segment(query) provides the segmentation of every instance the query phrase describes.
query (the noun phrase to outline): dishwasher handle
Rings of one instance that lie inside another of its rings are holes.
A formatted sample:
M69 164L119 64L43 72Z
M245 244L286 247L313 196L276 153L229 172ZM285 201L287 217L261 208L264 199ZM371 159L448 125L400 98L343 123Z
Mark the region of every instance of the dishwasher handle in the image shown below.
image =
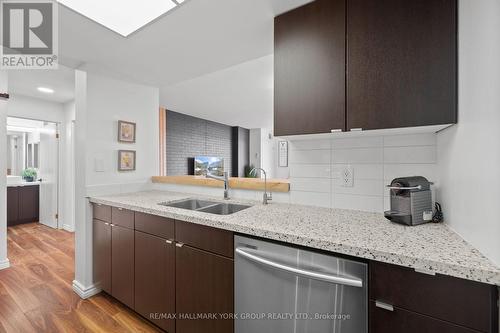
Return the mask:
M243 248L239 247L234 250L237 254L251 261L280 270L286 272L303 277L322 281L330 283L350 286L362 288L363 287L363 283L362 279L326 274L324 273L311 271L302 269L275 262L248 252Z

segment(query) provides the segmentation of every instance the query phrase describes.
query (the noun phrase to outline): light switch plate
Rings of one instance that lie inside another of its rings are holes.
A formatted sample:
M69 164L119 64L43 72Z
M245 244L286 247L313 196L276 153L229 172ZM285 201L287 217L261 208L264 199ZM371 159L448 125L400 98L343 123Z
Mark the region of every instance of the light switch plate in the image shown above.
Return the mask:
M103 158L95 158L94 163L94 171L97 172L104 172L105 170L105 163Z
M353 187L354 174L353 167L349 165L345 167L344 167L341 172L341 186L344 187Z

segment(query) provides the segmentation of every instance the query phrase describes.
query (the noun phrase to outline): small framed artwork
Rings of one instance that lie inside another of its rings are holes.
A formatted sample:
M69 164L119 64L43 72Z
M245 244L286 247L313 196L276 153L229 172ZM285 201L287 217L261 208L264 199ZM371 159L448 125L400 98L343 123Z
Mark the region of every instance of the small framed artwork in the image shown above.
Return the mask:
M136 124L131 122L122 121L118 121L118 140L119 142L128 143L135 143L136 139Z
M118 153L118 171L132 171L136 170L136 151L128 150L119 150Z

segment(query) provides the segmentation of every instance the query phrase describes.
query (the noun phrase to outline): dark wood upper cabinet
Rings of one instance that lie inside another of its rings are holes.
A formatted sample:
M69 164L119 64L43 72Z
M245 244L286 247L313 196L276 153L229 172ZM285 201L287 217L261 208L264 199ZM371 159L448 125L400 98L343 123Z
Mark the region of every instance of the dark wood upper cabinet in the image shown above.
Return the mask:
M234 260L184 245L176 248L176 311L180 314L202 315L207 314L234 314ZM234 323L232 319L225 319L218 318L217 320L203 319L176 319L176 333L232 333L234 329Z
M131 308L134 308L134 230L115 225L112 226L111 239L111 292L112 296Z
M421 0L417 1L395 0L347 0L347 131L354 128L373 129L395 128L455 123L457 119L457 0Z
M276 17L274 23L274 41L275 45L274 58L274 132L276 136L283 135L308 134L329 132L333 129L345 129L345 0L317 0L311 3L283 14Z
M109 294L111 294L111 227L109 223L94 218L93 223L93 268L94 284Z
M170 333L175 333L175 322L174 318L175 310L175 246L172 241L138 231L135 231L135 310L144 317L153 322L158 326ZM159 318L151 317L151 314L158 314ZM170 318L164 317L171 314Z

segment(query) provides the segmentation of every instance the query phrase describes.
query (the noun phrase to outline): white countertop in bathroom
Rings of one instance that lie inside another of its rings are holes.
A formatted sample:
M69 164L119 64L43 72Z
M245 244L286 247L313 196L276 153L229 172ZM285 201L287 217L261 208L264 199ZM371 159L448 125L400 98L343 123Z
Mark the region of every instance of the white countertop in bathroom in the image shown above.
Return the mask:
M442 274L500 286L500 268L493 263L444 224L427 224L411 227L401 225L390 222L381 214L349 210L333 209L291 204L271 203L266 206L260 203L238 200L228 200L234 203L246 203L254 206L231 215L223 216L158 205L158 203L175 201L188 198L208 199L223 201L219 198L212 198L199 195L159 191L147 191L134 193L108 196L90 197L91 202L123 208L228 230L240 233L333 252Z

